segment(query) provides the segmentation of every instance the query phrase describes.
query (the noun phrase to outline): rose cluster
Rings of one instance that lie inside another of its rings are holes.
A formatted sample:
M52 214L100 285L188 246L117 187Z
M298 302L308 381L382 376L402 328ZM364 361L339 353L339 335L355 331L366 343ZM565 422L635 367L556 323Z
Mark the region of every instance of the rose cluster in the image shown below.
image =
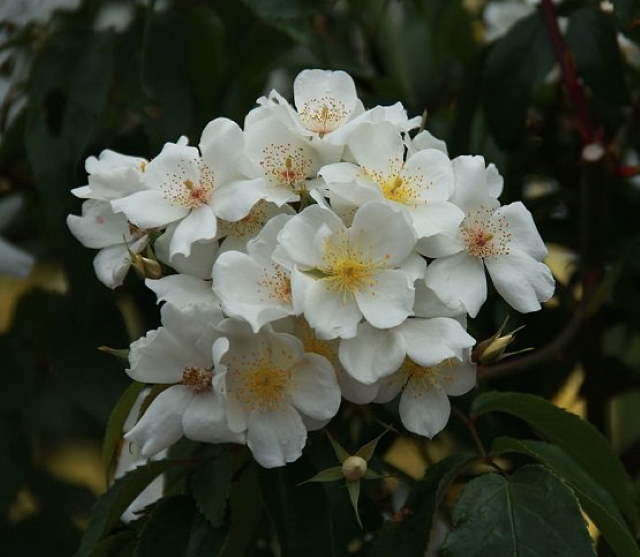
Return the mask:
M470 354L475 341L466 331L466 316L475 317L487 297L486 269L498 293L517 311L533 312L554 293L554 280L543 260L547 252L528 210L519 201L501 207L502 176L480 156L449 158L445 144L419 127L420 118L409 119L401 103L364 109L351 76L341 71L304 70L295 78L293 105L274 90L245 117L244 128L224 117L207 124L196 147L183 138L167 144L152 161L107 150L85 161L89 184L72 191L84 200L81 216L69 215L68 226L81 243L98 251L93 263L97 277L111 289L120 285L133 262L155 263L155 273L145 281L161 303L162 326L130 344L128 375L136 381L164 386L126 436L147 457L153 456L183 437L202 442L246 444L262 467L279 467L300 457L309 431L324 427L338 411L342 398L356 404L385 403L399 396L399 415L406 429L431 438L445 427L450 413L449 396L465 394L476 384L476 370Z

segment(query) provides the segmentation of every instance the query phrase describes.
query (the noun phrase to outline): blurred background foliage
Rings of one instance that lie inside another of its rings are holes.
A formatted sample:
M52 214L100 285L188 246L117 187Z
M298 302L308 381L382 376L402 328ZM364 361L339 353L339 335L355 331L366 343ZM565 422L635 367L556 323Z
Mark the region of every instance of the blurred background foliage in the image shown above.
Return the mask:
M302 68L344 69L353 75L366 106L402 101L411 114L426 114L426 129L447 141L451 156L475 152L496 163L505 178L504 203L523 198L551 250L549 262L559 282L557 293L540 313L512 317L511 327L527 323L514 348L542 347L544 356L522 369L512 363L480 383L481 391L491 388L536 393L589 419L610 440L632 478L640 479L640 195L639 74L640 4L633 0L608 1L568 0L555 4L586 98L586 116L578 111L559 67L543 16L523 0L523 18L509 29L495 12L496 3L479 0L278 0L215 1L3 0L0 5L0 202L19 196L23 205L2 235L36 258L27 277L0 276L0 512L0 555L69 556L75 552L95 498L106 488L99 450L109 412L128 383L121 361L95 349L100 345L123 347L159 322L154 298L132 272L122 288L110 292L94 278L90 253L69 234L64 217L81 206L68 190L84 183L83 159L106 148L149 158L183 134L195 141L206 122L219 115L241 121L257 97L273 88L290 97L292 78ZM449 427L431 443L404 436L383 439L379 453L408 484L434 462L473 443L462 423L452 417ZM226 547L227 555L273 555L271 527L264 519L254 479L232 487L231 509L243 518L240 537ZM361 409L346 403L331 429L351 449L380 432L376 419L397 424L393 408ZM334 521L336 544L344 554L364 554L367 545L341 492L327 488L333 514L316 519ZM393 500L404 487L397 480L365 488L362 520L373 530L380 519L371 507L393 513ZM480 316L469 325L478 339L490 337L509 311L493 293ZM479 422L481 438L512 433L526 427L501 415ZM316 469L327 465L326 439L316 438L309 450ZM583 148L592 142L604 147L605 155L596 165L583 162ZM589 319L574 326L581 299L596 300ZM269 471L258 479L266 488L279 472ZM302 462L295 473L301 480L311 475ZM456 401L465 410L475 393ZM313 519L299 525L303 536Z

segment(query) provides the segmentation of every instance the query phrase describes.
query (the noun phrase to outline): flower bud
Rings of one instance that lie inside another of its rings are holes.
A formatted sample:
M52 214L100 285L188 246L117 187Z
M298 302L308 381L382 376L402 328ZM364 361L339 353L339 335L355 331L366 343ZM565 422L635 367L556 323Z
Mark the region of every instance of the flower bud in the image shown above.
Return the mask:
M348 456L342 464L342 472L344 477L349 481L356 481L362 478L365 474L367 470L367 462L362 457L356 456Z
M161 265L157 260L148 258L140 255L131 253L132 265L141 278L146 278L157 279L163 277Z
M487 339L479 343L475 348L473 352L473 359L478 363L483 364L487 364L499 361L508 356L531 350L533 348L528 348L514 352L506 352L507 347L515 340L515 336L524 326L519 327L509 333L502 334L508 320L507 317L496 333Z

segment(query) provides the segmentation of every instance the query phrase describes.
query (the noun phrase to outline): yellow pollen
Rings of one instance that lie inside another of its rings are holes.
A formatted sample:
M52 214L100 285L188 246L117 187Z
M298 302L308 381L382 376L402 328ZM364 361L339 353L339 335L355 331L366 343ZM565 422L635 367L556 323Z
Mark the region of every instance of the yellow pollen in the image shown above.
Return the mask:
M493 256L508 255L510 251L510 243L512 236L509 224L504 216L497 215L493 209L483 207L479 207L466 215L459 227L461 237L465 244L466 250L470 255L483 258Z
M421 194L433 185L429 182L425 182L424 178L419 173L414 175L408 173L403 169L404 163L402 159L398 158L391 158L388 163L386 171L375 170L363 168L364 175L377 183L380 190L386 199L408 206L415 207L424 203Z
M139 168L141 172L145 172L146 171L147 163L148 165L147 161L141 161L139 164Z
M312 98L307 101L299 112L300 119L305 128L309 130L317 133L321 136L334 130L342 125L348 116L347 110L343 102L329 96L324 96L319 98Z
M174 172L166 175L165 181L161 184L160 188L163 195L172 205L192 209L199 207L207 203L214 189L214 179L213 172L203 163L199 163L200 178L198 183L194 183L191 179L184 177L189 170L186 162L180 162Z
M277 185L286 186L294 192L299 193L307 190L306 179L311 176L312 160L306 156L305 148L287 143L288 144L271 144L264 148L262 152L263 157L260 163L266 178Z
M285 400L291 379L291 371L279 369L267 366L262 366L246 373L242 379L242 382L237 394L239 400L248 407L252 409L267 410L273 410L278 408Z

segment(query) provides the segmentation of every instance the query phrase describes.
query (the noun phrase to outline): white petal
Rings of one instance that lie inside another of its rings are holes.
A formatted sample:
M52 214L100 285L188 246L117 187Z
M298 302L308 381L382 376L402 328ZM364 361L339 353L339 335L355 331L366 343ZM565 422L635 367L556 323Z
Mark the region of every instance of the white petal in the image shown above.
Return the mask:
M264 199L276 202L280 205L289 200L290 196L287 192L284 199L280 197L273 198L272 190L263 178L254 178L252 179L232 181L218 188L214 191L212 204L218 217L231 222L235 222L247 216L258 201Z
M477 374L476 365L470 361L468 352L462 362L452 361L451 365L446 368L446 378L442 382L442 386L447 394L451 396L457 396L465 394L476 386L477 378Z
M410 142L410 153L419 151L425 149L436 149L448 156L448 150L445 142L435 137L428 130L421 130Z
M246 251L254 260L266 264L272 264L272 255L278 244L278 235L282 229L291 218L291 214L278 214L266 222L260 232L253 238L247 242Z
M98 252L93 261L94 270L98 279L106 286L113 289L122 284L131 264L131 257L125 245L117 245L102 249Z
M382 262L387 266L393 266L402 263L412 251L416 241L416 237L408 218L404 212L395 209L384 203L371 202L359 208L354 217L352 225L349 231L349 236L353 246L358 249L374 260Z
M553 294L555 287L555 281L548 267L543 263L537 261L522 251L512 248L509 255L486 258L485 263L496 289L505 300L518 311L525 313L540 310L540 302L547 301Z
M67 215L67 225L72 233L85 247L99 249L117 244L122 244L131 239L127 219L121 214L115 214L108 202L92 200L86 200L82 206L82 216Z
M394 328L385 330L377 329L366 323L361 323L358 328L358 334L354 338L341 340L339 350L340 362L351 376L361 383L366 384L371 384L393 373L400 367L406 355L406 349L404 339Z
M427 265L425 259L415 252L409 255L400 265L400 269L408 276L409 280L413 283L419 279L425 278L424 277Z
M495 214L505 217L508 221L511 234L511 245L516 248L526 253L535 259L540 261L546 257L548 252L543 242L537 229L530 211L520 202L515 202L508 205L500 207Z
M444 202L452 195L454 188L454 177L452 165L447 155L437 149L426 149L418 152L409 157L399 175L410 180L419 187L419 199L428 202Z
M213 172L216 190L222 185L237 174L234 163L243 154L244 142L242 130L235 122L226 118L216 118L208 123L202 133L199 145L203 160Z
M382 179L390 178L402 164L404 147L401 134L395 126L388 122L382 122L374 124L366 122L360 125L351 133L348 145L356 161L369 171L379 173Z
M435 387L417 394L408 385L402 394L399 407L400 416L404 426L410 431L427 437L432 438L446 426L450 415L450 404L446 393L441 388Z
M340 101L343 105L346 113L345 117L350 116L356 104L357 96L354 81L345 71L336 71L313 69L301 71L296 77L293 85L295 105L299 113L307 102L326 97L332 98Z
M146 383L176 383L181 381L184 368L189 364L190 351L172 334L165 327L150 331L143 337L133 342L130 347L129 358L130 368L126 371L132 379Z
M176 227L176 223L168 226L166 230L155 242L154 247L156 255L160 261L174 268L178 272L203 279L210 279L212 266L218 251L218 245L216 240L203 241L197 242L191 245L191 255L188 257L178 254L173 257L169 256L169 249Z
M450 256L460 252L466 248L456 227L437 234L419 239L416 245L416 251L429 258L438 258Z
M335 373L344 399L355 404L363 405L372 402L378 394L379 388L379 382L374 383L369 385L356 381L350 374L343 370L340 370Z
M170 257L172 258L179 254L189 258L192 244L199 241L215 239L217 229L216 222L216 218L211 209L208 205L204 205L194 209L177 225L170 243Z
M341 394L336 379L334 370L330 362L323 356L313 353L306 353L301 360L292 369L293 374L290 389L290 394L293 405L303 414L318 420L324 420L332 418L337 412L340 404Z
M226 419L224 399L218 394L212 391L195 394L191 402L184 412L182 422L185 437L195 441L211 443L245 443L244 435L232 432L228 427Z
M213 287L216 294L220 299L226 313L231 316L244 319L249 322L256 333L264 324L284 317L293 313L290 295L290 284L288 280L288 273L280 267L271 264L265 265L256 262L249 255L235 251L227 251L219 256L213 267Z
M247 444L257 462L265 468L279 467L296 460L300 457L306 441L307 433L299 413L291 406L287 404L276 410L259 412L255 411L251 413L248 422Z
M318 175L322 177L325 180L326 184L352 184L362 173L361 169L355 164L347 162L339 162L337 163L329 164L324 166L318 171Z
M451 201L466 212L479 206L492 207L497 206L495 187L489 188L487 185L487 172L485 168L485 162L483 157L478 155L463 155L456 158L452 161L455 179L455 190ZM491 178L494 178L495 168L489 174Z
M183 436L182 417L184 412L193 399L193 392L187 387L180 385L175 385L161 392L154 400L135 426L125 435L125 439L134 443L140 447L141 454L145 457L151 457L160 451L169 447Z
M310 326L315 329L318 336L327 339L339 337L348 338L355 336L358 322L362 319L362 314L357 305L353 296L344 296L330 287L326 280L317 280L307 286L304 304L304 314Z
M382 328L393 327L403 322L407 317L413 313L414 295L413 281L401 270L384 270L371 278L366 288L356 291L355 296L358 307L367 321L375 327Z
M145 228L152 228L166 225L183 217L188 213L188 209L171 205L161 194L159 191L151 190L143 190L123 198L113 200L111 204L114 211L124 213L128 220L140 227Z
M459 253L451 256L435 260L428 266L425 277L425 282L446 305L454 306L461 302L471 317L475 317L487 296L487 289L482 260L464 253Z
M431 288L427 287L423 280L415 282L415 292L414 313L416 317L428 318L439 317L453 317L457 318L462 315L466 314L465 308L459 303L453 306L446 305L436 294Z
M394 399L402 390L406 384L408 379L408 375L401 367L398 371L391 375L380 380L377 395L373 402L380 403L387 403Z
M210 367L212 363L211 356L211 346L219 334L215 328L223 319L222 313L218 306L212 305L189 305L182 308L178 308L166 302L161 309L161 319L164 326L184 347L188 355L184 365L188 365L206 368Z
M467 333L457 320L445 317L440 317L429 319L422 319L418 318L410 319L398 327L398 331L405 341L407 355L416 363L423 366L434 366L450 358L462 359L464 349L469 348L475 344L475 339Z
M198 149L192 146L167 142L160 153L148 163L144 175L144 180L147 188L160 191L179 191L183 188L183 184L187 179L196 185L200 182L200 155Z
M211 283L189 275L181 274L174 274L156 280L146 279L144 284L156 294L158 303L165 302L170 303L180 309L192 304L201 305L219 305L219 301L213 292L211 287Z
M341 220L331 211L323 208L318 205L313 205L305 209L287 223L278 235L278 242L291 260L306 268L314 268L321 267L323 263L324 247L321 236L327 237L327 233L342 233L346 230Z
M293 335L288 333L276 332L268 325L264 332L268 347L268 352L271 365L278 369L286 370L291 368L303 359L304 353L304 347L302 341Z
M440 233L455 230L464 218L464 213L455 205L446 201L415 206L409 209L415 231L419 238L429 237Z

